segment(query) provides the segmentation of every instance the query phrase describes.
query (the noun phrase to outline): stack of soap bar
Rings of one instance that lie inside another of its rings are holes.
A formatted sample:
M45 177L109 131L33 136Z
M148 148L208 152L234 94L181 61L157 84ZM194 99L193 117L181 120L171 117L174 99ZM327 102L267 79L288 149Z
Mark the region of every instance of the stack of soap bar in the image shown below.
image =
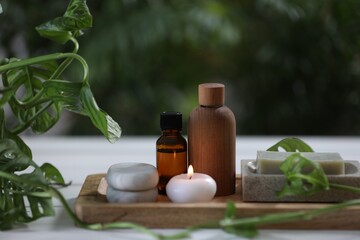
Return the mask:
M256 169L257 167L256 172L260 174L283 174L279 168L280 164L288 157L295 152L285 152L263 151L257 151ZM303 152L302 155L310 160L319 162L324 171L328 175L337 175L344 174L345 172L344 162L342 158L339 153L325 153L307 152Z
M153 166L148 164L142 163L120 163L111 166L107 173L107 178L108 186L106 195L109 202L127 203L144 202L155 202L157 198L158 194L157 186L159 179L157 169Z

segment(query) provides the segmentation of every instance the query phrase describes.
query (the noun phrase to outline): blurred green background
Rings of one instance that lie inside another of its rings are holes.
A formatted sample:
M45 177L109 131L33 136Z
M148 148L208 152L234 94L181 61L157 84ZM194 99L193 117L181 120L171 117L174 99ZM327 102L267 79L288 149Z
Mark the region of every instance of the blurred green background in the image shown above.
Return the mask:
M226 104L234 111L237 121L237 135L360 135L360 0L320 0L314 1L292 0L242 0L238 1L162 0L107 0L99 1L91 0L87 2L94 19L94 25L80 40L80 54L89 62L92 88L99 105L119 123L125 135L159 135L159 113L166 110L177 110L183 113L185 134L187 119L192 109L197 106L197 84L205 82L220 82L226 84ZM0 0L4 11L0 16L0 58L13 56L24 57L68 50L70 46L60 46L38 36L34 29L36 25L63 14L69 1L64 0ZM89 135L99 133L87 118L70 114L62 120L63 134Z

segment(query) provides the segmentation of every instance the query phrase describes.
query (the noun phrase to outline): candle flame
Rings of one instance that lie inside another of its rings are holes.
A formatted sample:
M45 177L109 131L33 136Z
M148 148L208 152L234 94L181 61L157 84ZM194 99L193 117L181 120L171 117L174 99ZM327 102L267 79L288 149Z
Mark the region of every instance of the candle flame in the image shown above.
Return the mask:
M194 170L192 165L189 165L187 174L189 179L191 179L194 173Z

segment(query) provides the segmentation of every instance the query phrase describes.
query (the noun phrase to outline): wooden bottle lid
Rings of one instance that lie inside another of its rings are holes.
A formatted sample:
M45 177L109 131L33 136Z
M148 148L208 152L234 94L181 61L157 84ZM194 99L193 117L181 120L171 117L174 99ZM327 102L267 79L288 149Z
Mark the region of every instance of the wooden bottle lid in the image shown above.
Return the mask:
M206 83L198 85L199 103L202 106L207 106L218 107L224 105L225 97L225 87L223 84L215 83Z

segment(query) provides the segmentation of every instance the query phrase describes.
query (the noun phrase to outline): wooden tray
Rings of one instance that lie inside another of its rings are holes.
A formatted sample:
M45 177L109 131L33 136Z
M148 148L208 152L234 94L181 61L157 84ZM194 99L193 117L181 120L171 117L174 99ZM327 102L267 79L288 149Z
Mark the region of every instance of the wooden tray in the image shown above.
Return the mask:
M169 202L166 196L159 196L157 203L136 203L130 204L108 203L105 199L98 196L97 192L97 188L101 179L106 174L96 174L87 176L75 204L75 210L78 217L82 220L89 223L95 223L99 222L104 223L120 221L126 221L141 224L148 227L155 228L182 228L198 224L222 219L226 208L226 202L230 200L234 201L237 209L236 215L240 218L257 216L272 213L280 213L282 212L310 210L321 208L330 204L310 203L256 203L242 202L241 197L241 179L237 177L236 194L225 197L217 197L213 201L206 203L199 203L177 204ZM260 226L260 228L293 229L360 229L360 206L355 206L350 208L320 216L311 220L303 221L289 222L273 225Z

